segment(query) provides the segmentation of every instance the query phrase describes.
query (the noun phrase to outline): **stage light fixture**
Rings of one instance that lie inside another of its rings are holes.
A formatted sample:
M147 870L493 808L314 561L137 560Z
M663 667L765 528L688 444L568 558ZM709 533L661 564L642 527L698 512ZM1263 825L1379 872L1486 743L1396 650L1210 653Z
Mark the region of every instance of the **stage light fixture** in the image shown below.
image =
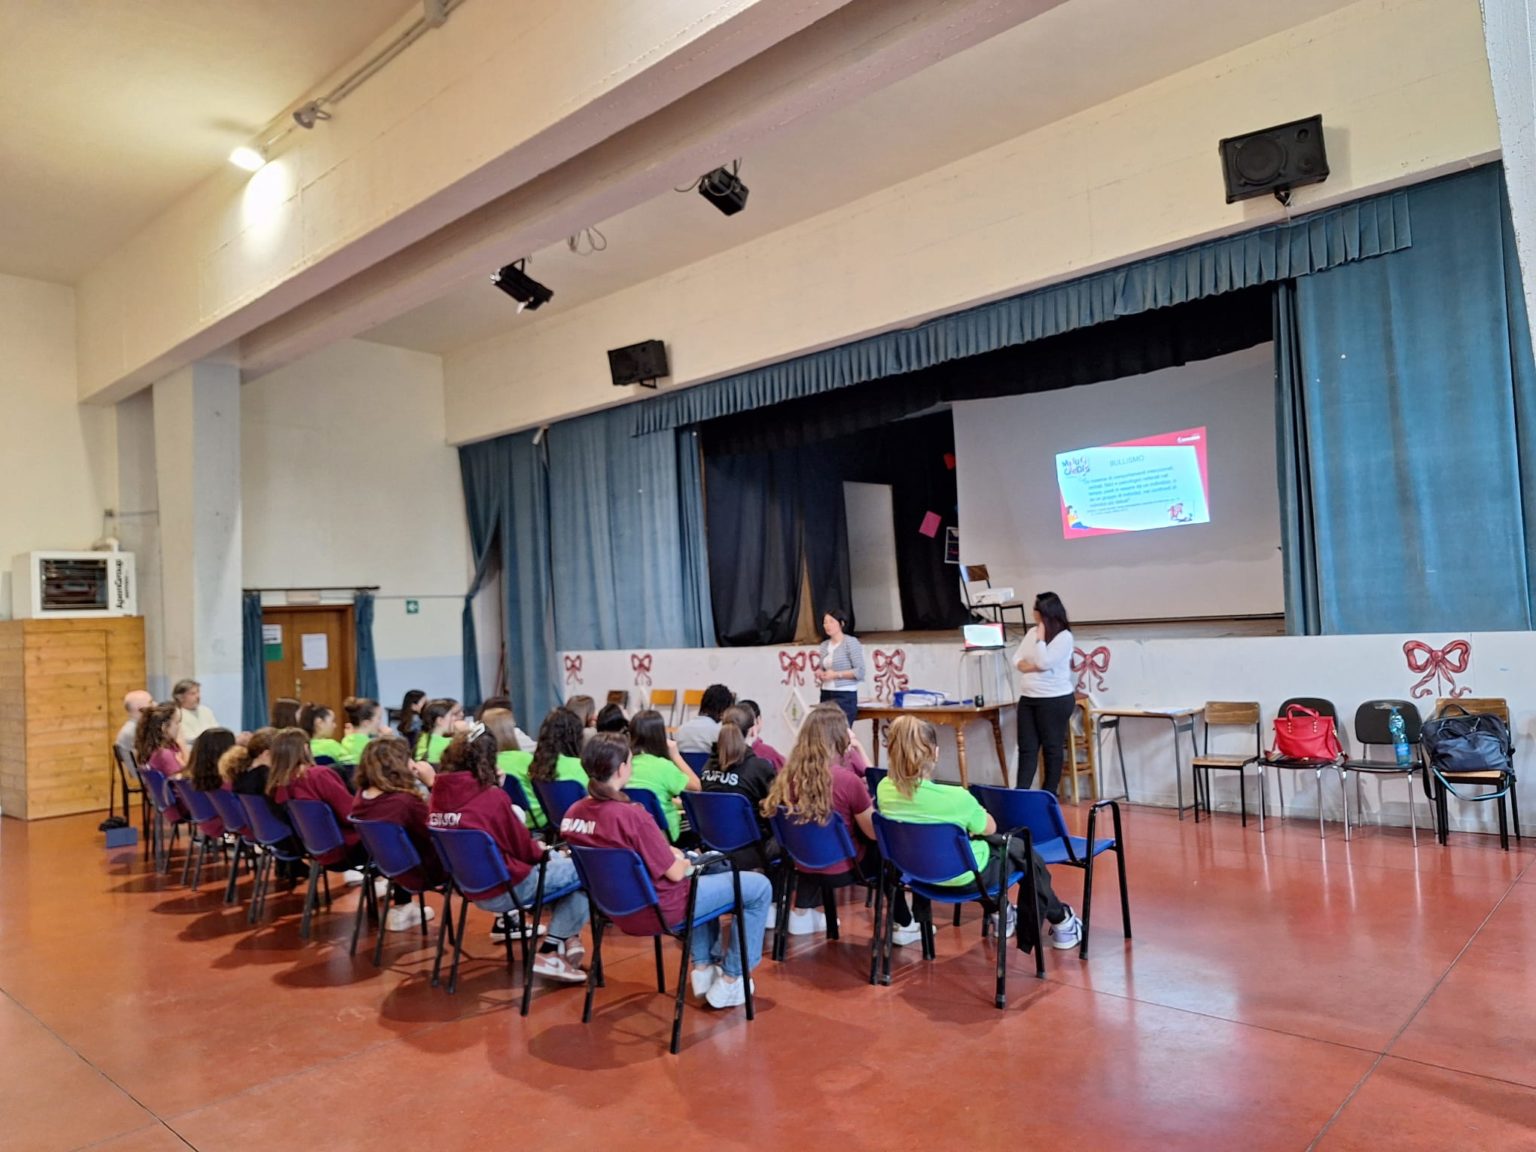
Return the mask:
M518 302L518 312L537 309L552 298L553 291L531 277L524 270L525 260L519 260L500 269L491 279L498 288Z
M698 184L698 192L726 216L734 215L745 207L750 189L738 177L740 161L736 160L729 168L722 166L702 176Z
M266 158L262 150L255 146L243 145L234 149L229 156L230 162L242 169L249 172L254 172L262 168L266 162Z
M331 114L324 110L319 99L315 99L308 102L294 111L292 117L295 123L301 128L311 131L319 121L331 119Z

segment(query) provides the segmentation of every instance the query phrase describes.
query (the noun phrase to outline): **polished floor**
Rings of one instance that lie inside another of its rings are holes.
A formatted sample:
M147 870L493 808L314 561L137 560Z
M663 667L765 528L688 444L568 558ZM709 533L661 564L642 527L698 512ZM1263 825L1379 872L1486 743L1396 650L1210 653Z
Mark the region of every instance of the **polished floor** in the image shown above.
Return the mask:
M1121 939L1111 867L1100 874L1091 958L1051 951L1044 983L1015 951L1008 1010L991 1007L991 950L974 923L939 929L939 960L930 966L901 950L892 987L866 985L868 912L849 905L842 943L796 939L787 963L759 969L757 1019L689 1007L680 1056L665 1053L671 1001L655 994L649 950L628 941L612 952L595 1022L580 1024L580 988L542 988L526 1021L481 917L471 916L473 961L455 997L427 984L430 955L413 936L390 936L383 970L347 955L350 895L301 942L294 897L274 900L269 923L250 931L241 908L225 908L217 876L196 895L147 871L136 852L104 853L94 817L0 825L0 1148L25 1152L87 1148L125 1152L259 1148L480 1150L505 1146L736 1150L816 1143L840 1149L1082 1149L1536 1149L1536 872L1532 847L1503 854L1493 838L1464 836L1411 848L1406 831L1363 828L1349 844L1302 821L1261 834L1226 816L1196 826L1165 811L1131 808L1126 823L1136 940ZM1069 900L1081 890L1075 873L1057 885Z

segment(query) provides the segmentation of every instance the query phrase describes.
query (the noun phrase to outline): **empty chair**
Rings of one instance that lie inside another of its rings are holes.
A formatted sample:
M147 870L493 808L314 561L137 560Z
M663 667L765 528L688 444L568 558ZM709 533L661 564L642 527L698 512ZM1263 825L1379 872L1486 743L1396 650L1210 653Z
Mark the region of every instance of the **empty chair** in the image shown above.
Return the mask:
M659 895L639 855L628 848L572 847L573 858L592 905L593 954L589 970L583 1022L590 1022L596 988L603 984L602 941L605 926L648 911L654 916L655 930L645 933L628 926L620 929L631 935L649 935L653 938L658 992L666 992L661 938L675 938L683 945L669 1050L674 1056L679 1049L693 933L697 928L733 913L740 956L748 956L745 917L743 913L739 872L735 873L732 899L698 907L698 870L692 874L684 919L670 924L661 907ZM755 1014L751 975L743 970L746 1017L750 1022ZM712 859L704 856L696 864L702 867Z
M1448 842L1448 794L1471 803L1494 802L1497 807L1502 848L1509 850L1508 826L1512 817L1517 841L1521 838L1518 814L1518 801L1513 764L1514 746L1507 701L1502 698L1469 698L1456 699L1444 698L1437 700L1436 719L1463 713L1473 716L1485 714L1495 717L1502 722L1510 739L1503 767L1489 770L1436 771L1429 748L1425 748L1426 757L1425 788L1431 799L1439 841L1443 845ZM1489 787L1494 791L1479 794L1457 791L1458 786Z
M1316 776L1319 836L1325 837L1322 786L1321 779L1324 771L1331 770L1337 773L1344 805L1343 813L1345 840L1350 838L1347 799L1343 768L1343 731L1339 728L1337 709L1331 701L1321 698L1296 697L1283 701L1276 715L1281 719L1292 714L1293 707L1304 711L1295 715L1298 725L1307 722L1306 712L1315 712L1319 721L1324 718L1333 719L1340 750L1337 755L1326 758L1292 758L1279 755L1273 750L1254 761L1260 770L1260 830L1264 828L1268 768L1277 768L1277 791L1283 819L1284 813L1283 775L1285 771L1311 771Z
M1124 933L1126 940L1132 936L1119 802L1112 800L1099 801L1090 809L1086 837L1071 836L1056 796L1041 790L1025 790L973 784L971 791L996 822L1000 830L1016 832L1028 828L1035 852L1046 865L1066 865L1082 869L1084 876L1079 955L1087 958L1093 888L1094 862L1098 855L1110 850L1116 855ZM1110 808L1114 832L1113 839L1098 838L1096 822L1099 810Z
M143 785L133 753L114 744L112 748L116 772L109 815L115 812L115 797L120 789L123 805L123 819L128 822L131 795L138 795L140 811L140 835L143 842L144 859L148 861L150 849L150 799Z
M648 695L648 706L661 714L669 726L677 723L677 717L678 693L676 689L653 689Z
M1246 828L1246 784L1247 768L1263 756L1261 708L1258 702L1207 701L1203 711L1203 751L1192 759L1197 808L1203 800L1207 813L1212 813L1210 794L1210 774L1214 771L1235 771L1239 784L1241 823ZM1212 727L1235 729L1252 729L1252 752L1213 754L1210 747Z
M693 715L697 715L703 700L705 689L688 689L683 692L681 710L678 717L679 722L685 722Z
M1027 627L1028 606L1014 597L1012 588L992 588L988 566L984 564L962 565L960 571L962 596L966 609L974 614L985 615L997 623L1006 624L1007 612L1017 612L1021 629Z
M1003 854L996 881L989 885L980 871L967 834L959 825L943 823L918 823L893 820L878 813L874 817L877 840L888 869L888 880L877 889L875 947L872 954L872 969L877 969L880 983L889 983L894 919L890 909L896 886L934 903L951 904L977 902L1002 925L1009 890L1030 877L1009 858L1014 836L1004 833L998 846ZM1019 949L1035 951L1037 977L1044 979L1043 949L1034 899L1026 909L1018 905L1016 942ZM994 1003L1000 1009L1006 1007L1006 940L999 932ZM924 960L935 959L932 919L920 917ZM1021 833L1027 857L1033 846L1027 827ZM947 881L969 874L970 883L951 885Z
M1395 743L1390 724L1393 710L1402 717L1405 741L1409 747L1410 753L1407 764L1399 765L1395 758L1364 758L1347 760L1344 765L1345 776L1354 775L1356 784L1356 824L1360 822L1362 815L1362 800L1360 794L1360 778L1365 775L1402 778L1406 783L1412 841L1417 846L1416 815L1414 804L1415 778L1421 770L1420 744L1422 724L1417 705L1405 700L1381 699L1366 701L1358 707L1354 717L1353 734L1364 753L1374 746L1393 747Z
M430 884L425 863L404 826L389 821L354 819L350 822L357 831L369 858L371 870L389 879L390 886L384 904L392 904L395 891L404 891L415 897L421 909L420 934L426 939L428 912L425 896L429 891L443 895L443 914L439 929L438 956L442 955L444 933L451 931L451 883L445 878L438 884ZM367 898L360 900L356 911L350 953L355 955ZM380 915L373 960L376 967L381 963L385 925L384 918Z

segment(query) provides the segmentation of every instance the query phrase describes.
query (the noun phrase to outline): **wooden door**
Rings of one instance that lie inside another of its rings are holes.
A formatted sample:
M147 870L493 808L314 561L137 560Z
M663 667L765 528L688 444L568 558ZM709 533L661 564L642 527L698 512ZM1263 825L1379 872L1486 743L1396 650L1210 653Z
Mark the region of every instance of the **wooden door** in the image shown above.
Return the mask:
M262 612L266 655L266 681L268 702L286 696L332 708L337 718L336 738L340 737L345 720L341 703L355 691L354 613L352 605L323 605L315 606L266 607Z

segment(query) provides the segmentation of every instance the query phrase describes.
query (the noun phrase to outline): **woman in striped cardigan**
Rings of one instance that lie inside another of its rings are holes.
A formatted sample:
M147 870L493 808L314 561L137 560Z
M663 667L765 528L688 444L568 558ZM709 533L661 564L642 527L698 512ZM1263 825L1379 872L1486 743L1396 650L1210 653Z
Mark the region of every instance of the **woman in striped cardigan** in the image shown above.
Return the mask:
M863 649L857 638L847 634L848 617L839 609L830 609L823 617L823 629L827 638L821 649L821 666L815 674L821 686L821 701L837 704L846 715L851 728L857 716L859 694L865 685L865 661Z

